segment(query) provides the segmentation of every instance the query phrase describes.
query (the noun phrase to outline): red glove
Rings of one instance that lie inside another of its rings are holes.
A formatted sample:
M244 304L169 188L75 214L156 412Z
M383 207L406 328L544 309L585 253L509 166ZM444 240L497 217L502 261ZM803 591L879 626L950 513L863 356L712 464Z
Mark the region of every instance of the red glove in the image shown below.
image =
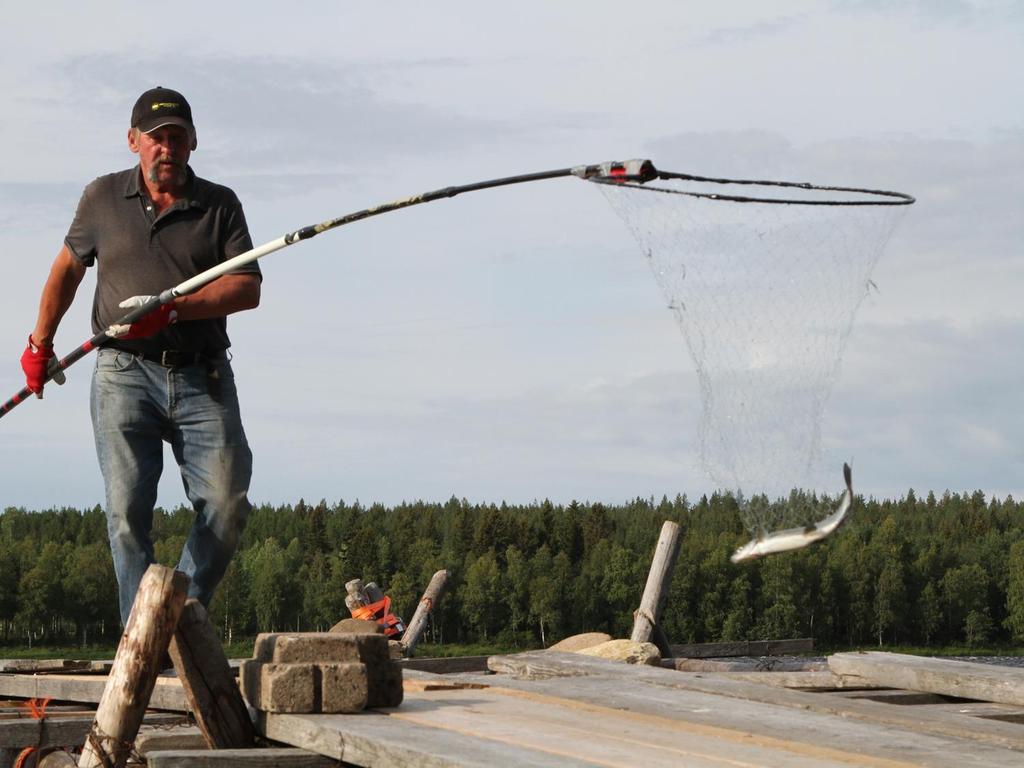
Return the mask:
M55 356L53 346L38 346L32 341L31 334L28 339L28 344L21 358L21 365L26 377L27 386L40 400L43 396L43 390L47 377L48 362Z
M177 311L173 301L162 305L129 325L112 324L106 331L107 336L124 340L145 338L153 335L177 321ZM131 309L140 306L153 297L147 296L136 296L119 303L120 308Z

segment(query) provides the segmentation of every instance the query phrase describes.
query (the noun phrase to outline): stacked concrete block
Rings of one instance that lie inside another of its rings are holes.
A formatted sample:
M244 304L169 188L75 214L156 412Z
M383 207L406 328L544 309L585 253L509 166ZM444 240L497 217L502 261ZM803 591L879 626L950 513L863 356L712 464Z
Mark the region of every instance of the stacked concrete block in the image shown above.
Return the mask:
M257 709L270 712L307 713L355 713L367 707L394 707L400 704L403 696L401 667L391 661L387 640L382 634L324 633L264 633L257 637L253 659L243 662L240 672L243 695Z

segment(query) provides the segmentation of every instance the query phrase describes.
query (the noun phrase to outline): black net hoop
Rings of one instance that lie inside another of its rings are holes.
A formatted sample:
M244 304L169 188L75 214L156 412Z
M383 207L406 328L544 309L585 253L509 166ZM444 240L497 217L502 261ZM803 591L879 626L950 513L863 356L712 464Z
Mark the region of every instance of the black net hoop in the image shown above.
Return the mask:
M742 519L752 534L776 531L821 520L833 510L840 460L824 454L843 450L833 441L823 444L822 419L858 309L869 292L872 271L896 225L915 199L901 192L794 182L713 178L657 170L648 160L618 163L588 175L635 238L680 327L699 379L702 410L698 433L700 464L717 488L736 493Z
M716 178L657 170L652 169L654 177L602 175L588 177L595 183L627 187L646 191L675 194L711 200L745 203L760 203L790 205L854 206L898 206L914 204L915 200L913 196L901 192L853 187L820 185L802 182ZM750 188L764 188L753 195L702 191L700 185L740 186ZM797 191L803 194L799 196L778 196L774 193L789 195ZM669 182L659 185L655 180ZM842 197L836 198L838 192Z

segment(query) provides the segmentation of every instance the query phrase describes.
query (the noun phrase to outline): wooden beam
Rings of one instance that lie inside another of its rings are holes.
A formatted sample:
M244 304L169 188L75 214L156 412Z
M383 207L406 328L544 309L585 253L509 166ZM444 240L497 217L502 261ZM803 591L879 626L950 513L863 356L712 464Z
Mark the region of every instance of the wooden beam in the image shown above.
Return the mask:
M160 669L161 659L167 651L186 598L189 581L185 574L154 563L148 568L141 581L93 724L79 760L79 768L122 768L130 755L131 747L140 726Z
M223 749L255 747L255 731L231 668L215 631L201 602L194 598L186 601L169 648L169 652L179 676L190 709L209 747Z
M52 675L6 674L0 676L0 695L24 699L35 698L50 698L54 700L95 704L101 701L107 678L93 675ZM150 708L178 712L187 712L187 705L180 681L176 677L160 676L151 695L149 704Z
M456 737L449 731L399 719L394 716L368 712L357 715L303 715L264 713L260 712L258 726L267 738L311 750L349 765L389 768L454 768L458 766L478 766L482 768L513 765L519 768L550 768L554 765L593 768L594 763L581 760L552 761L551 755L520 747L513 741L503 743L467 735ZM409 709L407 700L395 713Z
M111 662L107 661L74 660L60 659L0 659L0 673L18 672L23 673L70 672L89 672L104 673L110 670Z
M849 676L875 686L905 689L1020 706L1024 706L1024 669L901 654L877 652L834 654L827 659L830 669L838 675Z
M147 763L150 768L218 768L224 767L235 768L332 768L339 765L338 761L306 750L295 748L263 748L259 749L178 750L164 750L151 752L147 756Z
M659 618L662 604L670 585L679 549L680 530L678 524L672 521L665 521L662 527L639 608L634 615L634 623L630 639L634 642L650 642Z
M93 716L87 717L70 717L54 718L46 717L43 721L40 741L40 721L31 719L0 722L0 749L21 749L27 746L34 746L38 743L45 747L77 746L83 743L93 721ZM182 716L168 714L156 715L150 714L146 719L147 723L164 726L180 721Z
M853 687L861 689L863 684L853 682L826 669L824 670L790 671L751 671L747 672L737 671L715 673L715 679L739 681L793 689L830 691Z
M677 658L717 658L747 656L774 656L812 653L814 649L814 642L812 638L801 638L769 641L747 641L693 644L671 644L672 655Z
M432 577L401 640L402 649L405 656L412 656L424 630L429 616L443 594L449 577L449 570L438 570Z
M661 664L662 667L691 672L802 672L828 670L826 661L785 658L768 659L745 657L732 657L727 659L711 658L700 659L686 658L678 658L664 659Z
M197 726L182 724L174 727L155 727L143 725L140 729L135 741L136 752L144 757L154 751L181 750L199 750L208 749L205 738Z

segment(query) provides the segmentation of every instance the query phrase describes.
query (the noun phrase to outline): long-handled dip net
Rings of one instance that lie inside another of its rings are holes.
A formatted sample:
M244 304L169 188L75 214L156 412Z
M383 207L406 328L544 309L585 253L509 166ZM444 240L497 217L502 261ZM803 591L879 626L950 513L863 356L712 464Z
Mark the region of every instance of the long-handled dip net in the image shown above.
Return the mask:
M849 466L844 467L845 490L837 506L816 474L822 415L857 308L865 297L871 272L904 207L915 200L903 193L781 182L714 179L657 170L647 159L563 168L446 187L364 209L295 230L226 261L156 295L49 366L47 379L62 380L64 370L116 335L116 326L130 323L249 262L331 230L374 216L475 191L571 176L597 183L639 242L679 322L698 370L703 406L699 440L705 469L718 486L736 492L743 518L754 539L734 555L735 560L796 548L827 536L842 523L853 499ZM33 393L26 386L0 405L1 418Z
M718 179L634 168L632 176L593 178L640 245L682 331L697 370L703 406L699 435L701 464L714 483L736 494L742 519L753 539L733 555L734 561L800 547L827 536L843 522L852 502L850 467L844 464L844 488L838 486L838 472L826 482L820 474L821 422L857 309L869 291L870 274L911 196L895 192L785 182ZM842 489L841 499L829 498L828 488Z

